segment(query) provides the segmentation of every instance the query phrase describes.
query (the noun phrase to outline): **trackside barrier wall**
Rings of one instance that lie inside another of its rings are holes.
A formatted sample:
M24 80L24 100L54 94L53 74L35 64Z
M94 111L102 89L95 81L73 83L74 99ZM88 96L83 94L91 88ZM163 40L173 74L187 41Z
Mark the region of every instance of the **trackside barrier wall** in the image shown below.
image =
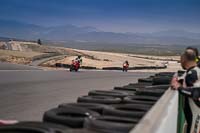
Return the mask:
M179 92L168 89L165 93L160 99L151 109L144 117L140 122L130 133L177 133L177 129L178 129L177 125L178 117L178 106L179 102L178 97L178 93Z

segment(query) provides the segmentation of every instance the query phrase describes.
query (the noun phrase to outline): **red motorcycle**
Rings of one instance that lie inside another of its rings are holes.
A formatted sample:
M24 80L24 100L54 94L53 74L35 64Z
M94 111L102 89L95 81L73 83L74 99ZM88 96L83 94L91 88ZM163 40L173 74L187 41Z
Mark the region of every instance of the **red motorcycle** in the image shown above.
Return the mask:
M79 70L80 66L80 62L75 60L76 61L72 60L72 63L70 67L70 71L74 71L77 72Z
M129 64L125 63L123 65L123 72L127 72L129 67Z

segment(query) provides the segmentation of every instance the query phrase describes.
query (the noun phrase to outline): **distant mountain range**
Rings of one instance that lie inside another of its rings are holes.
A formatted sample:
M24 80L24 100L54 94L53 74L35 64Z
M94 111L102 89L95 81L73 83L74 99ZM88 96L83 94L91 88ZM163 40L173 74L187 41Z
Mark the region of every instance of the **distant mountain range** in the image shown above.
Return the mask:
M50 41L59 41L66 42L70 41L81 42L99 42L104 43L102 42L113 43L125 43L148 44L163 44L171 45L175 44L180 45L196 45L200 44L200 33L194 33L182 30L172 30L162 31L151 33L123 33L105 32L93 27L80 27L72 25L59 26L51 27L47 27L31 24L24 23L15 21L5 20L0 20L0 36L3 37L18 38L28 40L35 40L39 38Z

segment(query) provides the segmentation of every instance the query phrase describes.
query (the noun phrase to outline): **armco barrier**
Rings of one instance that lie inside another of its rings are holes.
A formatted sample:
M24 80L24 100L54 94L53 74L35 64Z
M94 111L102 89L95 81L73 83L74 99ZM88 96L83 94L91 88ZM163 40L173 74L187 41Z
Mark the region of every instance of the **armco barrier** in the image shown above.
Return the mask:
M178 93L177 91L173 91L169 89L165 93L161 98L153 107L143 118L140 122L130 133L176 133L177 131L178 110Z

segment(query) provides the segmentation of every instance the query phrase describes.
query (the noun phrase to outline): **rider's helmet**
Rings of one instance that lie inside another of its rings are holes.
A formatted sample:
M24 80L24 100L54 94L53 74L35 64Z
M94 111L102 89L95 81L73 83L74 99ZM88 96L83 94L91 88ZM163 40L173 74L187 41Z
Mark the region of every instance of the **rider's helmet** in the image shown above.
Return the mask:
M125 63L128 64L128 61L126 59Z
M78 55L79 60L81 57L81 55Z

